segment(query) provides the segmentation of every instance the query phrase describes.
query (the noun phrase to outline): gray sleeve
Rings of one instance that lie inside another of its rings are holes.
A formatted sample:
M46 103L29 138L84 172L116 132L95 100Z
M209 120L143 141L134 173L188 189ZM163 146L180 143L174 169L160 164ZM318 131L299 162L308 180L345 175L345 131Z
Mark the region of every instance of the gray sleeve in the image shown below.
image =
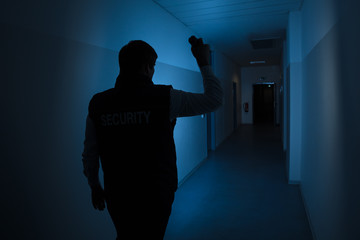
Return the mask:
M220 82L214 74L212 70L211 66L205 66L200 68L203 80L204 89L204 93L201 94L197 93L192 93L174 89L171 90L170 95L170 120L173 120L178 117L181 117L198 115L214 111L218 108L223 104L223 90Z

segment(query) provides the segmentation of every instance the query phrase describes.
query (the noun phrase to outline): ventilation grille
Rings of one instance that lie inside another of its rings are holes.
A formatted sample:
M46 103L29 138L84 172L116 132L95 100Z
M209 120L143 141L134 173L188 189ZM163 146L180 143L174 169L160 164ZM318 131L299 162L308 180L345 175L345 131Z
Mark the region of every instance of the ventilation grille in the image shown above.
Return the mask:
M279 48L281 44L281 39L279 38L275 38L271 39L263 39L251 40L251 42L253 49L257 50L258 49L272 49Z

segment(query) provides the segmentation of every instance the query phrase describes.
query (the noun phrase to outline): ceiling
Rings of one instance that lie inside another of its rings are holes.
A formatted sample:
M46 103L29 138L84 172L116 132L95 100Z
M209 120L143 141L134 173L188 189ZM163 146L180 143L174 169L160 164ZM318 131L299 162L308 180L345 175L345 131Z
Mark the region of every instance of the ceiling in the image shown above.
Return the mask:
M205 39L218 50L241 66L246 66L251 65L249 61L265 61L267 65L280 64L282 47L282 41L285 37L289 11L293 11L300 10L303 0L152 0L196 33L200 37ZM263 40L265 39L275 39L270 41L263 41L257 42L264 47L267 43L269 48L254 49L251 40Z

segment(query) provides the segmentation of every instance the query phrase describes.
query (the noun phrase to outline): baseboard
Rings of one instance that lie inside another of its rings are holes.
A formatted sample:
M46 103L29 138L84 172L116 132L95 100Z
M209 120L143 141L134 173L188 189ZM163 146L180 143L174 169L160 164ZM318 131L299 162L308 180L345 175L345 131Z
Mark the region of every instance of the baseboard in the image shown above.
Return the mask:
M206 161L207 159L208 161L208 157L207 157L204 159L189 172L180 182L179 180L178 187L179 187L193 175Z
M299 184L300 189L300 193L303 203L304 207L307 217L310 228L311 233L312 233L313 240L317 240L318 239L315 233L313 225L311 219L311 215L308 209L307 202L306 203L303 193L302 186L303 185Z

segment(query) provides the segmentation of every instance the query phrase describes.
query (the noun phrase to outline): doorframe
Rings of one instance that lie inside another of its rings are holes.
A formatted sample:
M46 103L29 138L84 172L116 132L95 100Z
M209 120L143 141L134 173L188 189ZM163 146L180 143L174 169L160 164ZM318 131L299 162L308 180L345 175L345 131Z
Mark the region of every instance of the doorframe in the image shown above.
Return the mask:
M238 113L237 108L237 83L235 82L233 82L233 111L233 124L234 130L236 130L238 125L237 122L237 111Z
M215 112L211 112L206 114L207 122L207 149L208 151L212 151L216 149L216 132L215 125L216 127L215 120Z

